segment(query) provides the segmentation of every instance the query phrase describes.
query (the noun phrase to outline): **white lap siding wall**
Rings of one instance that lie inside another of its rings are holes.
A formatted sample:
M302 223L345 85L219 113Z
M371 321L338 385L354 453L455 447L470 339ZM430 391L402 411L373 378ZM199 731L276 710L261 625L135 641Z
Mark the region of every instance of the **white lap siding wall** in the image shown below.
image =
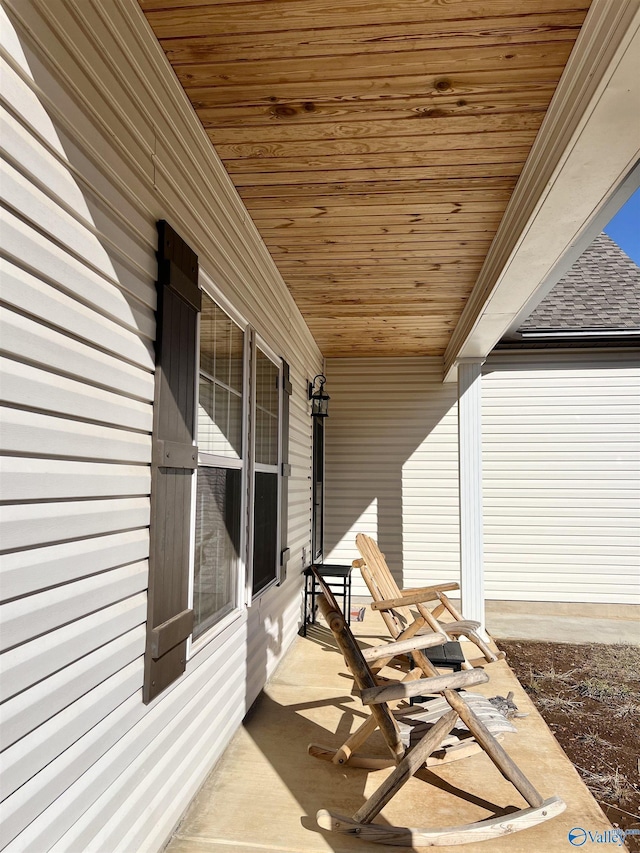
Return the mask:
M553 353L543 354L507 353L491 355L482 371L482 417L485 597L496 600L640 604L640 372L636 353ZM327 377L331 400L327 431L327 562L349 562L358 556L354 538L360 530L377 538L398 581L407 587L423 586L438 580L459 580L459 550L457 392L455 383L442 385L441 366L436 359L327 359ZM368 595L357 569L353 573L355 595Z
M158 851L297 632L300 615L301 554L310 544L310 430L305 381L322 369L320 354L134 0L9 0L2 28L3 171L2 282L2 476L1 555L2 787L0 847L9 850ZM202 270L291 367L289 542L291 553L287 583L268 592L188 660L186 674L148 707L142 701L149 538L149 504L155 332L156 220L165 218L198 253Z
M640 371L637 352L550 353L546 354L497 353L490 357L483 368L483 457L485 593L488 599L601 603L640 604Z
M327 359L327 388L332 398L326 428L326 562L349 563L358 556L354 536L361 531L377 539L399 584L406 587L425 586L432 578L459 581L459 538L457 440L457 385L442 383L442 360L435 358L376 358L368 359ZM353 571L353 590L355 595L368 595L358 569Z

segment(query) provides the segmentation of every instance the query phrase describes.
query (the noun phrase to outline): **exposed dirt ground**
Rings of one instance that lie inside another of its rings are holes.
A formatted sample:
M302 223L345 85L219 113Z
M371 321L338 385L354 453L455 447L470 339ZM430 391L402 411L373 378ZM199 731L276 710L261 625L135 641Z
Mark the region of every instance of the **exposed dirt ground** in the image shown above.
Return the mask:
M613 825L625 830L640 830L640 647L596 644L580 645L526 641L500 641L499 645L506 652L509 664L597 801ZM640 835L627 835L625 843L630 851L640 851Z

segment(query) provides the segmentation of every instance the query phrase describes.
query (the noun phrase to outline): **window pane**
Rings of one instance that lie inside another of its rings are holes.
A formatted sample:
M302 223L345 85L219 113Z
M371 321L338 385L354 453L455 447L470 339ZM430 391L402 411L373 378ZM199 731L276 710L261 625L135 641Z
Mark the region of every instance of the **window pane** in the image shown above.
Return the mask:
M244 333L207 295L203 294L200 334L200 367L202 371L200 385L198 446L201 451L237 459L242 458L242 414Z
M199 449L204 452L212 452L211 448L214 443L215 418L214 413L214 384L201 376L199 383L198 414L198 427L197 436Z
M232 392L214 383L206 377L201 376L199 386L198 429L198 446L200 452L215 454L236 459L241 458L242 440L242 399Z
M236 601L236 589L240 541L241 493L241 470L199 466L197 474L197 499L193 606L195 615L194 640L234 608Z
M230 446L229 456L232 449L235 456L242 457L242 397L231 391L229 395L228 403L229 407L228 432L228 438Z
M244 333L230 318L208 295L203 293L200 326L200 368L222 383L229 386L238 392L242 392Z
M253 596L257 594L276 578L278 506L278 477L277 473L256 472L255 477L254 543L253 552Z
M255 448L256 462L262 464L277 465L278 457L279 371L278 367L258 349L256 356L256 397Z
M233 323L232 325L229 346L229 386L241 394L243 386L244 346L244 335L241 329Z

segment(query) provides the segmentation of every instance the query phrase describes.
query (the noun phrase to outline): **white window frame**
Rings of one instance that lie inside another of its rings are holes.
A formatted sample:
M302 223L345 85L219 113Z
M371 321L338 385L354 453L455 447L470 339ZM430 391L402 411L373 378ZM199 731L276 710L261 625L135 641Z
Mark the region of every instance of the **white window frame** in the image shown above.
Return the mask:
M251 454L249 522L249 539L247 557L247 604L256 600L278 583L279 577L281 544L280 523L282 483L282 456L283 374L282 360L259 334L253 330L253 346L251 400L253 416L251 420ZM276 549L274 578L257 593L253 593L253 556L255 499L254 486L255 472L276 473L277 481ZM277 443L277 461L274 466L255 462L255 414L257 410L256 393L256 354L258 349L271 361L278 372L278 420Z
M249 438L247 429L249 400L248 386L249 378L249 359L251 332L249 324L233 307L209 277L201 271L200 276L203 292L241 329L244 337L243 370L242 429L242 454L240 459L202 452L198 452L198 468L200 467L202 458L205 467L217 467L242 469L241 489L242 494L241 505L240 539L235 590L235 600L231 611L214 624L195 640L191 634L187 646L187 655L188 659L213 640L232 623L243 615L245 601L244 590L247 573L247 547L248 533L245 521L247 514L247 487L249 460L248 458ZM193 607L195 588L195 542L198 469L193 479L192 490L190 532L189 589L189 607ZM197 443L200 368L199 361L195 379L196 384L194 397L196 410L195 425ZM201 315L199 313L196 340L198 359L200 352L200 323Z
M283 360L266 341L234 307L205 272L201 270L200 277L203 293L213 300L244 333L242 423L242 459L201 452L198 455L198 466L242 469L242 490L240 536L240 551L237 563L236 593L232 611L220 619L195 640L190 635L187 646L187 659L191 657L214 640L231 624L243 616L249 606L279 582L281 542L280 523L282 487L282 468ZM277 474L276 550L273 580L254 595L253 590L254 493L255 473L260 471ZM256 383L256 354L258 349L273 363L278 372L278 410L277 465L255 463ZM189 607L193 607L195 579L195 538L197 495L197 469L192 484L192 500L190 526ZM196 414L199 401L199 383L201 372L198 364L195 379L195 397ZM199 316L196 340L198 359L200 351L200 320ZM197 420L196 416L196 440L197 444Z

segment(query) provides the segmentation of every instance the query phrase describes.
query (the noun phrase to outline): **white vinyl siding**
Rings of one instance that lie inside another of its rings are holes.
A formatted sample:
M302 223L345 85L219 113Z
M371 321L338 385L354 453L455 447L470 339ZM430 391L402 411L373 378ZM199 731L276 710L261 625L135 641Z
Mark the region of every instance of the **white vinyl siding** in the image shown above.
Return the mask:
M544 355L496 354L485 364L483 380L483 443L485 592L488 599L640 604L640 370L636 353L574 355L566 352Z
M349 563L359 555L355 547L355 535L362 531L377 539L396 578L402 586L422 586L434 579L459 581L459 545L456 386L442 384L442 361L432 358L389 358L381 359L327 359L327 390L331 397L326 425L326 475L325 563ZM358 571L353 572L353 593L359 596L368 594Z
M553 353L546 354L506 353L492 355L482 371L482 409L485 598L497 600L640 604L640 371L636 353ZM357 555L354 536L361 531L377 538L397 579L405 586L423 586L437 580L459 580L459 540L456 384L443 385L436 359L328 359L327 384L331 399L327 430L325 562L350 563ZM354 595L368 595L358 572L354 570Z
M134 0L9 0L3 26L3 199L2 338L2 493L0 553L3 801L0 805L0 847L9 850L158 851L174 826L296 634L299 625L302 551L310 547L310 433L306 381L322 368L319 351ZM187 662L187 673L148 707L141 703L145 636L155 319L156 220L164 217L196 250L203 271L274 350L292 364L290 462L289 579L231 620Z

